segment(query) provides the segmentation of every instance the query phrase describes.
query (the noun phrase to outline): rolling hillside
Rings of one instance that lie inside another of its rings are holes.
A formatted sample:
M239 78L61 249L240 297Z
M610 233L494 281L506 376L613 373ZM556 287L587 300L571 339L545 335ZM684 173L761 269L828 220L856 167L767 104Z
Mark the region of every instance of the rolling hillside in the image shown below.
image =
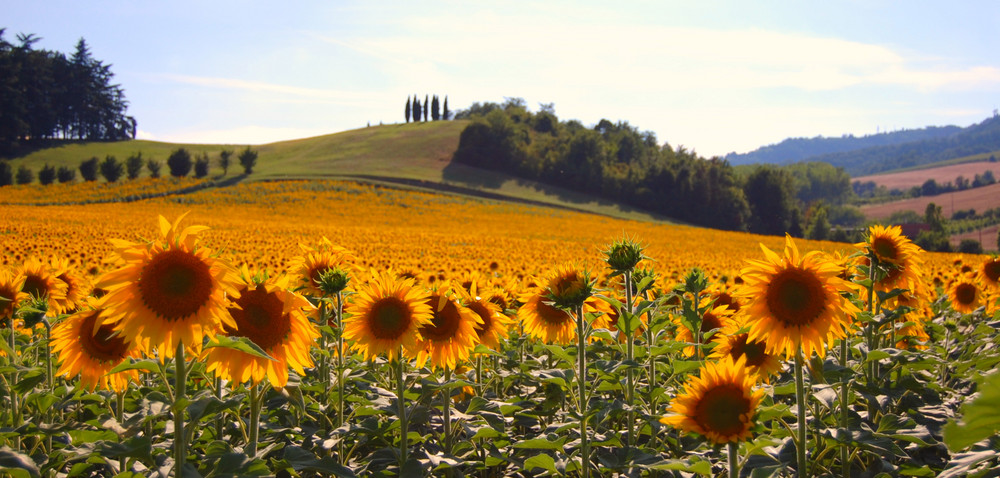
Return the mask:
M139 140L105 143L76 143L35 151L23 157L11 159L10 164L15 169L24 164L36 172L45 164L77 168L81 162L91 157L103 158L111 154L121 161L140 151L144 158L152 158L164 163L173 150L184 147L194 155L205 153L212 159L211 177L225 181L216 181L220 186L239 181L256 181L282 179L342 178L428 189L443 190L454 193L558 207L620 218L671 222L665 218L564 189L452 162L451 157L457 147L461 131L467 123L463 121L442 121L438 122L375 126L315 137L254 146L260 155L253 174L242 178L240 165L234 160L225 179L216 163L219 151L226 149L242 150L246 145L180 144ZM165 163L160 174L169 174Z

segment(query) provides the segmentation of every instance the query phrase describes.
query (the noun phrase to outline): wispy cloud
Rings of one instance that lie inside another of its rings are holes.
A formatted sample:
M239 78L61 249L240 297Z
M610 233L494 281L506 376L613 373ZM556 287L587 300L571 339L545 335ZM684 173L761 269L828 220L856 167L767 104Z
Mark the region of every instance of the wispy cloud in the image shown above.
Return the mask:
M360 105L378 97L364 92L295 86L230 78L169 74L155 75L162 80L184 84L234 91L243 91L292 102L306 100L314 102L324 102L348 105Z

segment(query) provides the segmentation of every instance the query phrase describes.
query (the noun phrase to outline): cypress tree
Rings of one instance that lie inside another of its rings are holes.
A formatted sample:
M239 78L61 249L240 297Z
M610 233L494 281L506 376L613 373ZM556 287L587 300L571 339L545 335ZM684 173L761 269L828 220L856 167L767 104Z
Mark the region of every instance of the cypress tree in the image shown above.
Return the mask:
M410 119L411 109L410 99L408 96L407 99L405 107L405 119L406 123L409 123Z
M428 121L429 105L428 97L429 96L425 95L425 100L423 104L423 118L424 122Z
M451 115L451 114L448 108L448 102L447 97L446 95L443 102L442 117L443 120L449 120Z
M420 122L421 112L421 105L416 95L415 94L413 102L413 122Z
M440 107L439 100L437 95L435 95L432 100L431 115L433 121L438 121L440 118Z

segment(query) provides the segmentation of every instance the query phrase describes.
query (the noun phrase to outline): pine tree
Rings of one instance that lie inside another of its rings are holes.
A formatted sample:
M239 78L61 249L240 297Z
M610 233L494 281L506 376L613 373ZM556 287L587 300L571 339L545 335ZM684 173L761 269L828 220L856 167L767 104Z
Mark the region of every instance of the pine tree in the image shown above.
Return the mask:
M405 119L406 123L409 123L410 119L411 109L410 99L408 96L407 99L405 107Z

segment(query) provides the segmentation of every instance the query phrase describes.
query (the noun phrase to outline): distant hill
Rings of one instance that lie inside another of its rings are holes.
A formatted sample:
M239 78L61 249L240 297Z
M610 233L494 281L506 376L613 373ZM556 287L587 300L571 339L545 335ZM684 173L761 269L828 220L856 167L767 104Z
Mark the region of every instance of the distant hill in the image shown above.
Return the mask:
M846 136L838 138L797 138L787 139L778 144L766 146L745 154L730 154L725 157L732 164L770 163L781 164L810 161L822 161L843 168L852 176L860 176L937 162L959 157L1000 150L1000 117L994 116L979 123L963 128L955 126L933 127L872 135L862 137Z

